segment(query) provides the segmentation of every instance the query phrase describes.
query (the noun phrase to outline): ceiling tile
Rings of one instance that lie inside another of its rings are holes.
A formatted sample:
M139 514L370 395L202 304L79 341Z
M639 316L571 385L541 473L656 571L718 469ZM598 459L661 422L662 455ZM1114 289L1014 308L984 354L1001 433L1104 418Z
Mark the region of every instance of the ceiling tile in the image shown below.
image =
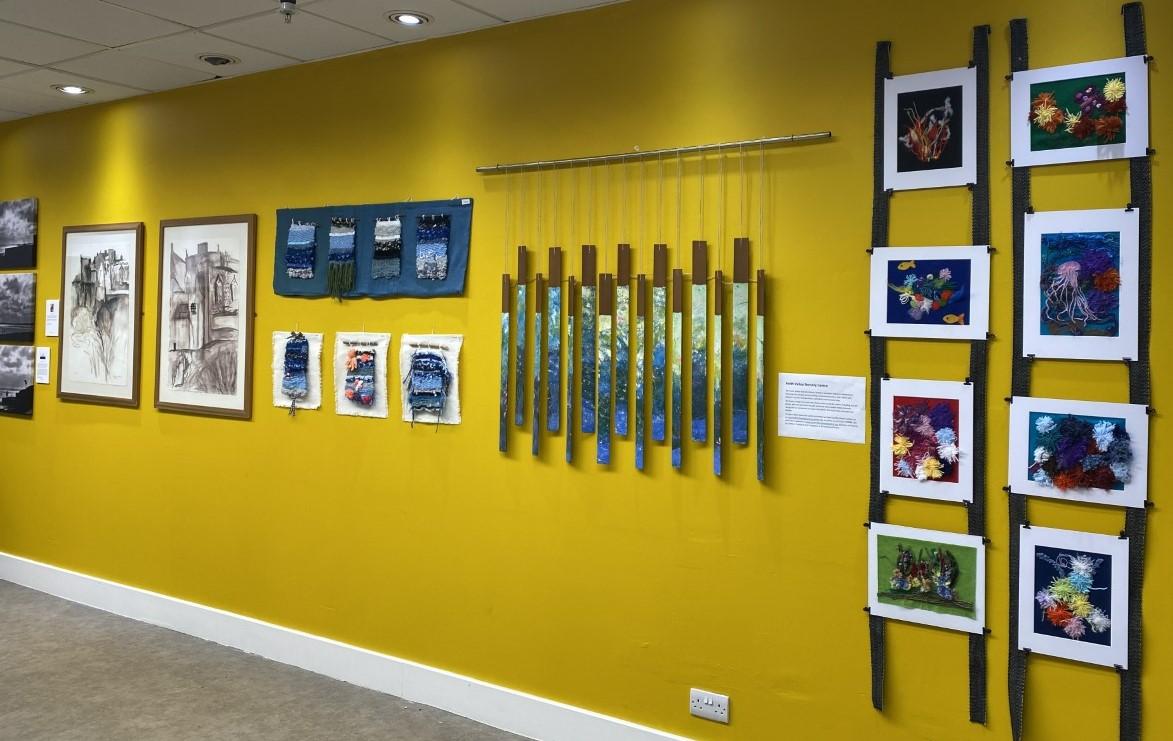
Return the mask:
M37 65L47 64L101 50L101 46L5 22L0 18L0 48L6 58ZM0 5L0 17L3 16L4 5Z
M0 4L0 19L107 46L117 46L184 30L183 26L134 11L108 4L99 0L7 0Z
M104 102L144 94L144 90L97 80L71 72L66 72L50 68L44 68L0 79L0 86L56 100L64 99L67 104L76 102L80 105ZM53 90L52 86L57 84L73 84L90 88L93 92L84 95L70 96ZM0 108L12 108L0 97Z
M9 121L25 117L28 114L0 109L0 121ZM0 92L0 97L1 99L4 93Z
M28 71L34 68L32 66L0 59L0 77L23 71Z
M0 80L0 109L16 111L25 114L31 115L60 110L83 105L83 101L63 95L54 97L31 93L21 90L8 88L3 85L9 80Z
M320 0L313 5L306 8L306 13L325 17L397 42L407 42L470 31L501 24L497 19L449 0L407 0L402 3L386 0ZM412 28L393 23L385 17L390 10L408 8L432 17L433 21L423 26Z
M170 89L216 78L214 68L205 64L206 72L162 62L122 50L107 50L90 56L57 64L56 68L77 73L112 82L153 91Z
M222 77L238 76L296 64L298 60L264 51L194 31L146 42L123 49L128 53L200 71L213 70L212 74ZM213 68L198 59L199 54L218 54L238 58L240 63Z
M241 18L259 13L270 12L276 14L276 0L106 0L106 2L193 27L199 27Z
M321 59L362 51L386 45L388 41L381 37L355 30L307 13L297 13L291 23L285 23L275 14L230 23L207 30L210 34L306 61Z
M544 16L559 14L613 3L623 0L543 0L539 2L532 0L464 0L465 4L491 15L510 21L519 21Z

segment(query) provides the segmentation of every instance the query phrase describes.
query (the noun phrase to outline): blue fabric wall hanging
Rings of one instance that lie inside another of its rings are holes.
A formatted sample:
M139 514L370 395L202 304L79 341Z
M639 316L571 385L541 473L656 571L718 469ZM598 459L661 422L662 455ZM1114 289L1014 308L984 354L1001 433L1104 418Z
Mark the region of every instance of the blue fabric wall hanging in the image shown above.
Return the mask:
M416 277L421 280L442 281L447 278L450 231L450 217L445 214L425 214L417 217L416 244Z
M345 294L353 290L355 282L355 235L356 219L348 217L331 217L330 224L328 253L327 286L330 295L335 298L340 298Z
M402 225L400 219L396 216L376 219L375 225L371 271L371 277L375 279L390 279L399 278L401 274L402 240Z
M288 226L286 244L284 252L278 249L276 254L284 256L285 268L285 276L290 280L308 280L314 278L316 223L292 219L287 222ZM280 265L275 271L275 276L280 274Z

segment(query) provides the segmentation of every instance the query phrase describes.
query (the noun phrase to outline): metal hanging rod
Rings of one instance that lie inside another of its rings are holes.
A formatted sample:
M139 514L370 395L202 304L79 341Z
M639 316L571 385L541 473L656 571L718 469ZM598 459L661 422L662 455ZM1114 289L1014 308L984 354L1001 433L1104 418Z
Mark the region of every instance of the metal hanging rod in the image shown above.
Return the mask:
M741 147L751 147L824 139L828 139L833 135L830 131L753 139L747 140L646 151L637 150L628 153L550 160L542 160L522 163L504 164L477 167L476 172L482 174L506 172L547 167L572 167L576 165L625 161L630 158L656 157L662 155L678 155Z

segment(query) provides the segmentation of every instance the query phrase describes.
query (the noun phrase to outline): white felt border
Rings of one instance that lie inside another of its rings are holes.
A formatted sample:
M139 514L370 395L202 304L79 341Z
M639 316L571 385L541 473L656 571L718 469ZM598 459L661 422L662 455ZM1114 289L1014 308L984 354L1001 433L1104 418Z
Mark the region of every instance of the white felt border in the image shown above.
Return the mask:
M884 189L901 190L962 186L976 182L976 148L977 132L976 101L977 79L975 66L898 76L884 81ZM957 86L962 86L961 117L959 124L962 131L962 163L959 167L899 173L897 166L900 130L898 123L900 116L897 102L899 94Z
M871 333L876 336L964 340L985 339L988 331L990 290L990 263L989 246L955 247L877 247L872 250L870 277L869 317ZM902 262L906 260L968 260L971 266L970 297L970 312L965 325L953 325L889 323L887 319L887 262L892 261Z
M320 408L322 399L321 357L324 337L322 333L303 333L308 343L307 384L307 396L296 401L296 409L301 410L305 409L316 410ZM272 393L274 406L287 409L291 407L293 401L281 391L284 375L284 361L286 345L291 336L289 331L274 331L272 337Z
M459 390L459 358L463 340L463 335L447 334L401 334L399 356L399 393L401 401L402 421L413 423L412 411L408 403L407 386L412 354L417 347L422 346L437 349L444 358L452 377L444 408L438 420L436 414L428 412L416 415L413 422L423 424L458 424L462 421Z
M389 361L388 351L391 338L390 333L338 332L335 338L334 361L334 384L335 410L337 415L379 418L388 418L388 397L391 392L387 385L387 365ZM376 391L374 402L369 408L349 400L345 396L347 350L352 346L347 343L357 343L375 348L377 356L375 374Z
M897 379L881 379L880 422L879 432L882 436L880 448L879 483L882 490L893 494L946 501L961 502L973 500L973 386L962 382ZM958 400L958 417L959 459L958 482L924 481L895 476L891 468L892 453L890 447L893 437L893 400L895 396L904 396L954 399Z

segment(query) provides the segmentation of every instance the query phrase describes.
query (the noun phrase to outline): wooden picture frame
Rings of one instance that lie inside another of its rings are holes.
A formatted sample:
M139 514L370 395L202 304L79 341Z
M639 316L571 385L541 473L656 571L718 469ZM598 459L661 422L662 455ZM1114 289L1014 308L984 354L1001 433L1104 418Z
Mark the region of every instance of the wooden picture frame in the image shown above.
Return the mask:
M60 337L58 347L58 398L67 401L134 407L139 406L143 242L145 231L143 222L63 227L63 236Z
M160 222L160 257L155 392L155 407L161 410L250 420L252 411L252 383L256 224L256 214L241 215L164 220Z

